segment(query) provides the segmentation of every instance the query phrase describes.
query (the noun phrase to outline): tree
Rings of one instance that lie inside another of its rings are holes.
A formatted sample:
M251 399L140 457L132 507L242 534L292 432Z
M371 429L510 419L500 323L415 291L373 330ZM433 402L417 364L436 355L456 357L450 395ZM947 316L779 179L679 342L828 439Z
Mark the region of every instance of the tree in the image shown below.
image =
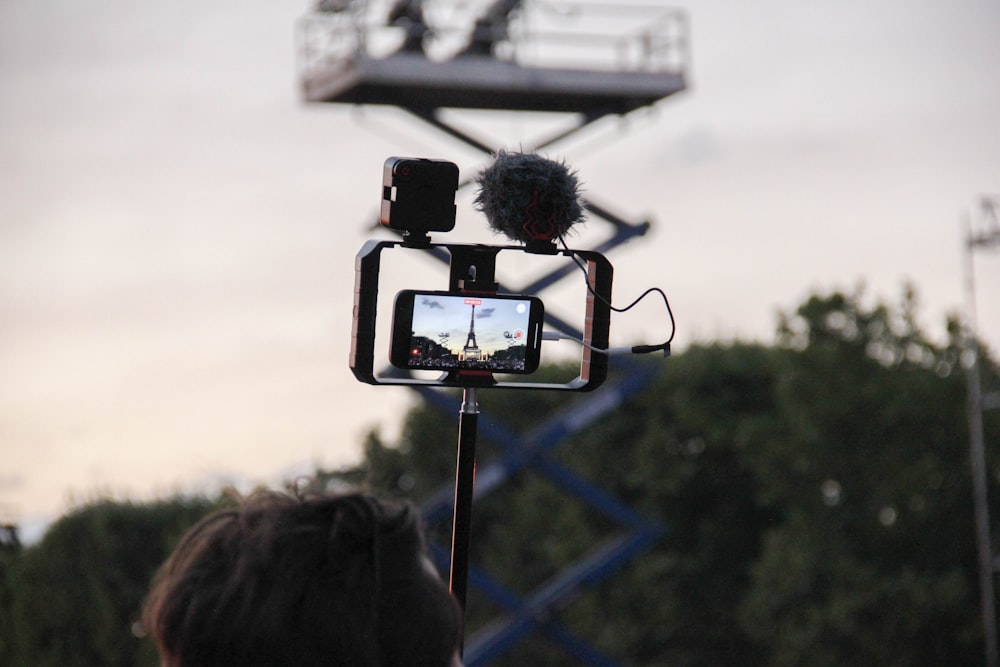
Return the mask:
M23 549L15 523L5 523L0 526L0 662L5 662L2 657L13 655L13 634L12 629L13 619L10 611L13 593L12 588L12 570Z
M956 339L939 348L928 341L914 323L914 296L909 291L898 314L883 305L863 309L858 295L813 296L781 327L782 344L796 351L779 387L778 406L790 430L788 439L757 442L753 448L759 478L768 480L766 502L784 515L782 522L766 531L762 556L753 568L754 585L741 606L746 632L769 647L767 665L863 665L976 664L981 651L978 632L964 389Z
M49 529L40 543L25 549L9 563L10 597L3 612L10 623L10 643L2 647L7 654L0 654L0 663L14 665L50 666L111 666L158 665L158 660L151 642L141 640L142 632L138 625L140 607L154 572L186 529L215 505L204 498L179 498L147 504L102 500L86 505L61 518Z

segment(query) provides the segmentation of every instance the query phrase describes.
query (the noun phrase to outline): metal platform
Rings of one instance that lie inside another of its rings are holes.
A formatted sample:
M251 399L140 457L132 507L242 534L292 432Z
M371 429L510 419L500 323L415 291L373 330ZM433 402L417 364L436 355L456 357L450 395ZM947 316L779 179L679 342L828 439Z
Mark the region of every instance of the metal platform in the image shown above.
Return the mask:
M527 111L574 112L602 111L623 114L654 103L685 88L682 74L635 71L596 71L527 67L486 57L468 56L444 62L434 62L419 54L400 53L384 58L359 57L327 73L317 73L303 80L303 95L308 102L322 102L387 105L428 108L447 107Z
M564 25L559 29L537 30L528 27L545 24L537 19L529 19L530 4L526 3L511 26L505 24L501 39L486 45L487 53L463 53L462 37L450 33L447 27L420 26L420 33L414 36L412 24L380 22L375 14L358 19L357 13L315 12L306 16L299 24L299 78L305 102L391 105L411 109L463 108L520 111L575 112L587 114L625 114L684 90L687 53L686 18L675 10L649 6L615 6L618 15L631 16L634 26L626 35L573 31ZM574 14L577 26L611 29L598 13L588 21L582 11ZM475 36L466 35L465 49L483 44L474 42ZM583 5L592 16L597 5Z

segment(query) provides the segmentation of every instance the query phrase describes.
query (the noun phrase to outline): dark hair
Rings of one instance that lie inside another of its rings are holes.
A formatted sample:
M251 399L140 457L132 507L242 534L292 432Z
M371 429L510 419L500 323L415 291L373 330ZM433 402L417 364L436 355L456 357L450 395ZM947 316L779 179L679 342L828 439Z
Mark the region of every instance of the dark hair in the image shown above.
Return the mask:
M216 512L204 518L186 534L158 574L143 610L143 623L156 642L165 664L180 667L227 665L341 665L353 667L387 667L418 664L433 667L448 667L461 638L461 612L426 558L423 535L416 510L410 504L390 504L365 494L292 496L269 492L256 494L237 507Z

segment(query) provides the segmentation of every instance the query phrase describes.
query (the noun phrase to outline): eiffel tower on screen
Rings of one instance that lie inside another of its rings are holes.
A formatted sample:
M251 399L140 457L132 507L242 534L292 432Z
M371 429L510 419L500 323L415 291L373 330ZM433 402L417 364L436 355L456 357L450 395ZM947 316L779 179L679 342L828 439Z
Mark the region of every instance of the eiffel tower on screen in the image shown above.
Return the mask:
M471 305L470 328L468 333L467 340L463 348L463 357L465 361L478 361L483 359L482 353L477 344L474 327L476 305L481 304L480 299L466 299L466 304Z

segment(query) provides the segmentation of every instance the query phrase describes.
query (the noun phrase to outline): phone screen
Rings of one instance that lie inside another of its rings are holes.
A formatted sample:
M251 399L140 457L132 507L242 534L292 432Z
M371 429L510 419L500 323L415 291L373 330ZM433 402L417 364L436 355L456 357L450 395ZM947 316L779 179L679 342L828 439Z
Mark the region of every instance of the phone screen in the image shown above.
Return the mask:
M541 300L536 297L517 295L484 296L443 292L422 292L404 290L396 296L390 357L392 365L403 368L430 370L483 370L502 373L532 373L538 368L542 322L544 310Z

